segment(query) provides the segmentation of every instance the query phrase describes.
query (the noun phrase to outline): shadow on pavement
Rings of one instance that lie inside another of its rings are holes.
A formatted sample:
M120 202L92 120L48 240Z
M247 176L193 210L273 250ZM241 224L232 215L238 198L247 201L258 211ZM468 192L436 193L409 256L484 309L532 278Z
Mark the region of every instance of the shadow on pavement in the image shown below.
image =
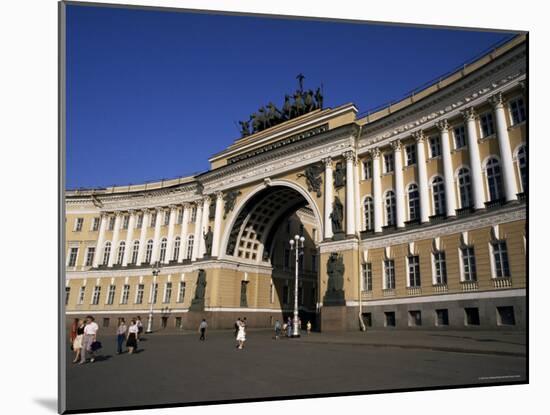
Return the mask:
M57 413L57 399L53 398L34 398L34 402L35 402L41 406L53 412Z

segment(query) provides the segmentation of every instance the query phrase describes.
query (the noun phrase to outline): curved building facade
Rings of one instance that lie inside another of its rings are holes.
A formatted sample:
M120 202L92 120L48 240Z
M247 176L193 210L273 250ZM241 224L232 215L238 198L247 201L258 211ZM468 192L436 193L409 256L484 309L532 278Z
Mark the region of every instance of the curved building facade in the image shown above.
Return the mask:
M210 327L230 328L237 317L246 316L251 326L266 327L292 314L294 299L295 257L288 241L297 234L305 237L303 253L298 259L298 300L302 322L309 320L320 330L354 330L361 327L442 328L524 328L526 324L526 227L527 161L526 38L520 36L430 87L384 109L360 118L353 104L317 110L240 139L210 159L211 169L198 175L153 183L88 190L66 191L66 316L71 317L93 314L102 326L115 326L117 317L141 316L145 322L151 312L153 329L196 328L203 317L208 319Z

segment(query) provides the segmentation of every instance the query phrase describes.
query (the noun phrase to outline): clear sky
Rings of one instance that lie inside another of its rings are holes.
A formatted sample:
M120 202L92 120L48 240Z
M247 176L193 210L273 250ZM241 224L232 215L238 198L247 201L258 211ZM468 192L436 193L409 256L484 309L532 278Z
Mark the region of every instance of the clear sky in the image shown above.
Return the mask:
M280 107L285 95L297 89L296 75L301 72L305 75L304 87L314 89L324 83L325 107L333 107L352 101L361 112L403 96L407 92L455 68L513 34L484 32L284 19L108 8L68 5L67 10L67 189L130 184L188 175L209 169L208 158L231 144L239 135L237 121L246 119L261 106L271 101Z

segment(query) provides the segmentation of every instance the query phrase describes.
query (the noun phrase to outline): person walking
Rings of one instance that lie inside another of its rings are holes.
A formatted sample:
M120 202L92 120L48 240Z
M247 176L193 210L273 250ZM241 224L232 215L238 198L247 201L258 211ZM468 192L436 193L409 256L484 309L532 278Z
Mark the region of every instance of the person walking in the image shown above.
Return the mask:
M81 353L84 330L85 325L83 320L81 319L76 319L77 323L77 325L74 340L73 338L72 348L75 353L75 357L74 358L73 363L77 363L79 361Z
M70 331L69 342L71 349L72 351L73 349L73 343L76 337L76 333L78 326L79 320L78 318L74 318L72 325L71 323Z
M306 323L307 335L309 335L310 334L312 326L311 322L308 319L307 325Z
M122 352L122 346L127 336L126 335L127 327L125 323L125 319L123 318L119 318L119 323L116 330L117 338L117 354L121 354Z
M280 336L281 330L281 324L279 320L277 319L275 323L274 330L275 328L275 339L278 340Z
M141 336L143 332L143 325L140 316L137 316L136 321L136 323L138 328L138 332L137 339L135 340L139 341Z
M131 320L130 326L129 326L126 338L126 347L128 348L128 352L129 354L133 354L137 349L137 340L139 332L139 326L137 325L137 321L134 317Z
M205 336L206 330L208 326L206 321L207 320L203 319L199 326L199 330L200 336L199 340L203 341L205 340Z
M235 338L237 336L238 332L241 322L241 319L240 317L235 321L234 326L234 330L235 328L234 334Z
M86 363L88 353L90 356L90 361L92 364L95 360L95 353L91 347L92 343L96 341L97 337L97 333L99 328L97 324L94 320L94 316L88 315L86 318L86 324L83 330L83 336L81 352L81 358L79 364L83 364Z
M240 325L236 339L238 343L237 349L243 349L244 347L244 343L246 340L246 326L244 322L243 320Z
M287 337L289 337L290 338L292 334L292 321L290 317L288 317L287 322Z

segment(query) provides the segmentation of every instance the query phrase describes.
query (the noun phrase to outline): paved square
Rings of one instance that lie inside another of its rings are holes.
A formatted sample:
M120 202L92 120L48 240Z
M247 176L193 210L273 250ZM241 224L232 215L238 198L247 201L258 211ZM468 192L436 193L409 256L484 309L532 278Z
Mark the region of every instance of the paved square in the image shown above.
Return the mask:
M140 343L141 351L133 355L116 355L116 337L104 335L98 338L104 344L99 357L93 364L77 365L70 364L67 372L68 410L144 405L189 403L193 402L348 392L483 383L526 381L526 358L525 333L509 332L418 332L378 331L336 334L316 333L297 339L273 340L271 330L249 330L245 350L236 350L232 331L210 331L205 342L200 342L197 333L162 333L149 335ZM68 350L68 361L72 362L72 353Z

